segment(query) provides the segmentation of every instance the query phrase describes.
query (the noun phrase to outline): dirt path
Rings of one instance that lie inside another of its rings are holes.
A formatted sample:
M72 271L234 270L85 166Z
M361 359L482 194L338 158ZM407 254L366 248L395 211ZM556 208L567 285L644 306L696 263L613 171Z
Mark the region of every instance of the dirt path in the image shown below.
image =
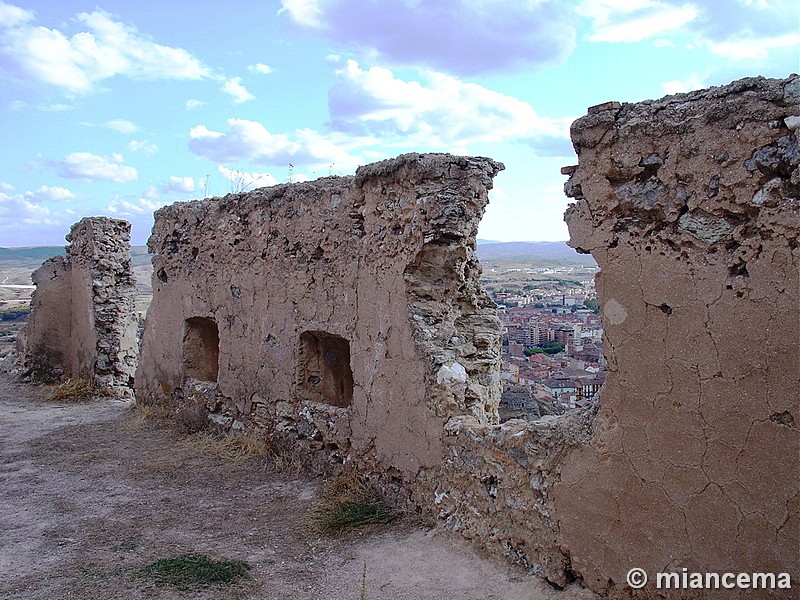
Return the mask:
M42 401L35 388L11 383L6 375L0 375L0 596L4 599L272 599L358 600L365 562L367 600L398 599L431 600L453 599L552 600L590 599L594 596L579 588L560 593L533 577L481 558L462 540L406 523L333 539L317 535L309 525L309 515L320 482L305 477L274 475L255 459L230 460L205 452L167 428L142 419L125 404L111 401L71 404ZM137 575L137 570L154 561L188 552L204 554L220 559L241 560L252 565L250 579L239 584L189 591L160 587Z

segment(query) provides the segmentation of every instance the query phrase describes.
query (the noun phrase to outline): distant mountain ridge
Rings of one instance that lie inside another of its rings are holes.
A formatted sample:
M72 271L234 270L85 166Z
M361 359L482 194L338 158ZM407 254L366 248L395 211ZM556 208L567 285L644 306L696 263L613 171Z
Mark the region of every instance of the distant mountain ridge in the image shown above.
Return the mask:
M579 253L565 242L508 242L480 243L477 247L477 254L480 260L516 259L520 260L529 259L563 261L567 261L586 265L595 263L594 259L589 255Z

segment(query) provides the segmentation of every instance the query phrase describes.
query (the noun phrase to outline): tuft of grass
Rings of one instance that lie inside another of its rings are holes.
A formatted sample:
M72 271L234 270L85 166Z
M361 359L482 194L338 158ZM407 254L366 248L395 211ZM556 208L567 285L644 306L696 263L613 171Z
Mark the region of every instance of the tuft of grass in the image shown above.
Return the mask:
M80 377L74 377L68 379L59 385L55 389L50 397L50 401L85 401L93 399L104 394L101 390L96 387L92 382Z
M237 579L249 577L248 571L250 567L247 563L240 561L215 560L205 556L190 553L156 561L136 572L139 577L150 579L157 586L171 586L183 590L191 588L231 583Z
M320 532L335 535L356 528L374 524L385 524L398 517L397 511L386 503L381 494L352 469L341 473L330 482L323 491L320 502L313 512L312 519L315 526Z
M235 461L256 458L267 459L272 456L272 450L266 443L261 440L245 435L230 434L213 431L206 431L184 436L182 442L186 448L198 453L209 454L226 460Z

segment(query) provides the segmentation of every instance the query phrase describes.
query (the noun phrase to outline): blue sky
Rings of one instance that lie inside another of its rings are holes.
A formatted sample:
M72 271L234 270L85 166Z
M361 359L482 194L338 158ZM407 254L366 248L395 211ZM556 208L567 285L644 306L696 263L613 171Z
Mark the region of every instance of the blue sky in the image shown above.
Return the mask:
M234 0L226 2L168 0L0 1L0 246L62 245L70 224L87 215L110 215L133 222L133 243L143 244L150 232L153 211L164 204L288 181L291 162L295 182L332 174L351 175L357 166L411 151L484 155L503 162L479 236L502 241L567 239L561 166L577 163L568 138L569 124L592 105L611 100L632 102L729 82L747 76L783 77L800 70L800 11L797 0L570 0Z

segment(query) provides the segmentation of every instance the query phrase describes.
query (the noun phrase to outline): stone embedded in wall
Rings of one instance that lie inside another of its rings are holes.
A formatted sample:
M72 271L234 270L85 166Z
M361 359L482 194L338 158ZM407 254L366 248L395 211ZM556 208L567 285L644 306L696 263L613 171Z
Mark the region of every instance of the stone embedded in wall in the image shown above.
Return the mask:
M31 303L32 310L20 342L19 354L22 367L36 379L52 380L65 376L80 376L92 381L100 389L127 397L132 397L133 377L137 361L137 323L134 310L136 293L130 262L130 224L125 221L101 217L86 217L74 225L67 237L66 257L55 257L45 262L32 276L36 287Z
M799 580L800 474L800 307L800 158L795 130L787 127L800 113L800 77L781 80L745 79L726 86L639 103L610 106L575 121L570 132L580 160L565 189L576 201L566 212L573 246L593 255L601 269L597 285L604 321L604 347L610 368L591 442L567 455L553 491L562 548L586 583L595 590L625 596L625 573L635 565L651 573L687 567L691 572L789 572L796 586Z
M171 205L159 210L149 244L154 264L154 296L146 320L140 364L136 377L137 395L144 402L205 405L211 420L223 428L240 427L250 434L269 437L273 443L303 450L317 468L355 458L375 472L396 473L399 480L413 482L442 460L442 426L448 417L468 413L481 423L496 422L499 397L500 324L492 302L479 286L480 267L475 254L475 237L494 177L503 166L489 159L430 154L411 154L359 168L354 177L330 177L311 182L258 189L248 193ZM440 378L442 369L457 376Z

